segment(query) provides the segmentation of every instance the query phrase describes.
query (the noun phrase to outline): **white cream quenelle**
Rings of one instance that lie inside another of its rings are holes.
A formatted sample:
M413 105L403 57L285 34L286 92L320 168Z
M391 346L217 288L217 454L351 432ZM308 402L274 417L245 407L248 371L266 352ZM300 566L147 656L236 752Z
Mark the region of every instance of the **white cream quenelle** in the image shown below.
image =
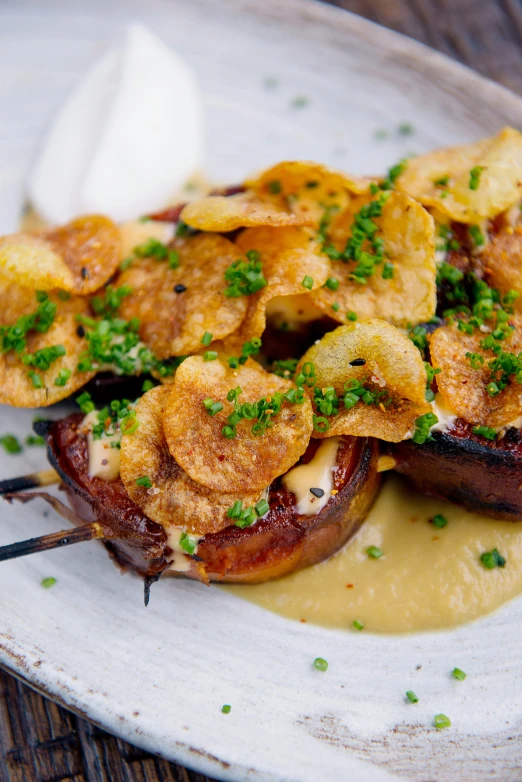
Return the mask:
M103 213L118 221L125 220L158 210L167 205L190 177L201 168L203 156L203 125L201 99L195 76L189 67L160 39L140 24L132 24L127 31L123 45L114 47L95 63L65 102L43 141L28 186L29 199L36 211L50 224L64 223L80 214Z

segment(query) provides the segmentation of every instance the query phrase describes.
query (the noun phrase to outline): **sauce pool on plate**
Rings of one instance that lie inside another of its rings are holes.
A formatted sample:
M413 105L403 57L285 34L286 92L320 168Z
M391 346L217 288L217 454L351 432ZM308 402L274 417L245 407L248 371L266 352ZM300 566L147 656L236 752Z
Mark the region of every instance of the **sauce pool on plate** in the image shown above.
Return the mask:
M344 549L329 560L279 580L255 585L223 586L219 588L286 617L338 629L354 629L354 622L363 623L365 632L402 633L450 628L486 615L522 592L522 525L488 518L466 511L450 503L421 496L398 476L389 476L363 527ZM480 561L481 554L497 549L506 560L505 566L488 569ZM441 514L449 523L439 529L431 520ZM382 550L382 556L373 559L367 551L370 546Z

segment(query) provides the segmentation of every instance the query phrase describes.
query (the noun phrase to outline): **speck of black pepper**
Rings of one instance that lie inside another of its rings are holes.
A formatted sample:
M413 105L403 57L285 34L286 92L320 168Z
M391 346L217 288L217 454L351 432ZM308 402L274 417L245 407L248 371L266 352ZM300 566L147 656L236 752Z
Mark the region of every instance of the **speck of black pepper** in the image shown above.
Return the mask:
M76 330L77 335L82 338L85 336L85 329L83 325L79 325Z
M181 283L179 283L174 286L174 292L179 293L186 291L186 286Z
M322 498L323 497L325 493L323 489L319 488L310 488L310 492L316 497L318 498Z
M366 363L365 359L361 358L357 358L350 362L349 362L351 366L364 366Z
M81 275L83 279L87 279L89 275L89 272L87 268L86 267L82 267L81 270Z
M107 465L108 463L108 459L103 459L101 462L102 465Z

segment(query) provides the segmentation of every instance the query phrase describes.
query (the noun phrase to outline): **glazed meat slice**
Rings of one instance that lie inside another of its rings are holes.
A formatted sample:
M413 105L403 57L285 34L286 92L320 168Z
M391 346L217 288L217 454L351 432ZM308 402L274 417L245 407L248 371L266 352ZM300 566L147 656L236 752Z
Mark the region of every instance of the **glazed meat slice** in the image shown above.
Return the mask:
M522 437L519 429L508 429L503 438L493 441L472 433L472 426L462 419L457 419L452 427L444 433L434 433L431 441L419 446L409 439L393 446L393 455L397 462L396 470L406 476L418 490L425 494L454 502L470 510L496 518L515 522L522 520Z
M281 478L275 481L268 492L269 512L253 526L243 529L232 524L219 532L204 536L184 575L201 580L256 582L271 579L323 560L337 551L359 528L376 496L380 481L377 473L378 445L374 439L343 437L340 442L333 477L334 493L322 510L312 517L296 513L294 495L285 489ZM147 518L128 496L120 479L110 483L88 475L87 440L81 430L82 415L72 415L49 426L46 434L49 459L60 475L74 510L85 522L96 521L103 527L106 547L119 565L150 578L172 569L173 554L163 527ZM312 459L319 443L313 440L300 462L305 463Z

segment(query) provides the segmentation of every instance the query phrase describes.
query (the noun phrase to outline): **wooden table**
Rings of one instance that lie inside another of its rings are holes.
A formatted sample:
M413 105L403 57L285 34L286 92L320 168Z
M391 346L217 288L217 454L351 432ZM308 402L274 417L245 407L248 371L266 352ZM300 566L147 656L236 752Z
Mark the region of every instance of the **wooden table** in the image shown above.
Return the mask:
M152 756L109 735L37 694L8 675L0 671L0 782L120 782L209 782L208 778ZM332 4L342 7L417 39L467 64L482 74L498 81L522 94L522 0L332 0Z

